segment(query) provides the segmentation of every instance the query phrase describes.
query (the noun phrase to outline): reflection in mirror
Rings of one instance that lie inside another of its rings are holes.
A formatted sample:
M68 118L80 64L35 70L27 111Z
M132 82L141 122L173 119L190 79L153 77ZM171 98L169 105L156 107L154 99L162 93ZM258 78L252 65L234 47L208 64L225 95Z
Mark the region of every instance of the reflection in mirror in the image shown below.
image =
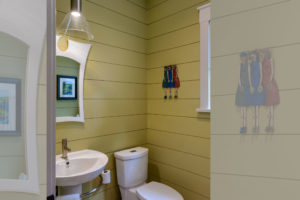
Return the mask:
M60 56L56 56L56 65L57 85L60 87L57 87L57 91L56 112L56 117L75 117L79 116L79 104L77 96L78 92L77 82L79 75L80 64L77 62L69 58Z
M84 122L83 90L84 86L84 80L85 68L87 59L91 46L90 44L80 43L69 39L65 37L56 36L56 57L57 65L56 63L57 85L57 91L56 114L56 122Z
M25 146L24 115L25 84L26 78L28 47L26 44L14 37L0 31L0 69L1 73L0 82L0 179L20 179L24 180L28 178L27 176Z

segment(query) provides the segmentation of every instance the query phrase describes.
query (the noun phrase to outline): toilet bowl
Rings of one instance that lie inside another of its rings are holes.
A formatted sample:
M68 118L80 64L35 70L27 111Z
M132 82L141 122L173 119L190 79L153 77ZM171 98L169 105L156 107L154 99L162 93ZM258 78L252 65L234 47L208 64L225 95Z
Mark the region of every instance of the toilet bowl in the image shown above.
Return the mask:
M148 149L141 147L134 148L128 149L114 153L116 159L117 175L118 183L121 192L122 200L184 200L181 194L172 188L164 184L156 182L145 183L147 178L148 160Z
M122 200L184 200L180 193L179 193L175 190L167 185L156 182L151 182L134 188L128 189L122 188L120 187L122 198Z

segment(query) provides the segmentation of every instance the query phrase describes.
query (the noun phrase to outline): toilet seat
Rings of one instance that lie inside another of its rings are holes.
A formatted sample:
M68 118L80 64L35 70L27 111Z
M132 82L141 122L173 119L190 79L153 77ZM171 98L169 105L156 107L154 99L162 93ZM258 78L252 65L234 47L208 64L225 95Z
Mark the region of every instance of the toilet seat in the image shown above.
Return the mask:
M175 190L167 185L156 182L151 182L149 183L144 185L138 188L137 187L136 193L139 199L142 200L184 200L182 196Z

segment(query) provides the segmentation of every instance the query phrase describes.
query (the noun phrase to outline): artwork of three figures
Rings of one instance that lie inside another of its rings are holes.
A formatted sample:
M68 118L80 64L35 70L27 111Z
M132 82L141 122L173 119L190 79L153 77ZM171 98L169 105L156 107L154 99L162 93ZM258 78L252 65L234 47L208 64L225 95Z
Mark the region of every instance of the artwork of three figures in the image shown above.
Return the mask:
M162 86L164 90L165 96L164 94L164 99L167 99L168 97L167 92L169 88L169 99L172 99L172 88L174 88L175 89L174 98L178 99L178 90L180 86L180 82L178 74L178 69L176 65L167 65L169 66L164 66L164 77L162 82Z
M264 106L267 110L267 124L264 130L268 133L274 132L274 107L280 103L280 100L278 86L275 80L274 59L273 61L271 50L269 49L261 49L252 51L240 53L240 62L238 84L235 100L236 106L240 107L241 111L241 118L242 124L240 130L241 134L247 133L247 109L253 109L253 126L252 133L259 133L259 121L260 107Z

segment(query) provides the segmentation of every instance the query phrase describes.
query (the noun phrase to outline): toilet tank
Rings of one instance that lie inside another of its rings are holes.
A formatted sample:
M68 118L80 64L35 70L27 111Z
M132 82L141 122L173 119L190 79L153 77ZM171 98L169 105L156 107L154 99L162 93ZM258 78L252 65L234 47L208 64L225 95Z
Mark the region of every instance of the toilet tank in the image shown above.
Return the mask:
M142 184L146 182L147 177L148 165L148 149L146 148L141 147L137 147L135 148L127 149L122 151L116 152L114 154L116 161L116 162L118 185L124 188L131 188Z

